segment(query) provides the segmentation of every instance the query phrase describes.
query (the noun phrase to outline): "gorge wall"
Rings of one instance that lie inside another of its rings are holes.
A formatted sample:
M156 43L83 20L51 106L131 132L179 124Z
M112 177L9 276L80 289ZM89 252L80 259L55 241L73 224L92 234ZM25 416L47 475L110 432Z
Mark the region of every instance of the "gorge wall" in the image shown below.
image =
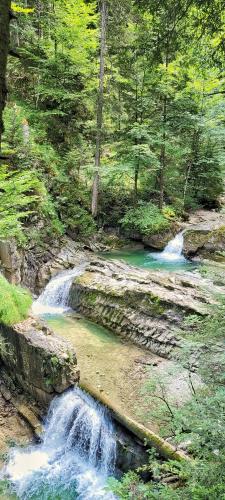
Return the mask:
M36 320L29 319L26 321L17 325L13 328L2 324L0 326L0 348L1 370L5 371L14 382L37 401L46 407L54 396L61 393L79 381L79 371L77 367L77 358L73 348L66 340L59 338L55 335L44 325L39 324Z
M180 272L173 273L150 271L133 267L119 261L106 261L101 258L88 264L84 273L75 279L72 285L70 293L70 306L83 314L88 318L110 329L118 334L159 355L169 357L185 343L178 333L178 329L182 330L184 318L190 314L206 315L209 305L215 303L214 293L218 292L217 288L199 276Z

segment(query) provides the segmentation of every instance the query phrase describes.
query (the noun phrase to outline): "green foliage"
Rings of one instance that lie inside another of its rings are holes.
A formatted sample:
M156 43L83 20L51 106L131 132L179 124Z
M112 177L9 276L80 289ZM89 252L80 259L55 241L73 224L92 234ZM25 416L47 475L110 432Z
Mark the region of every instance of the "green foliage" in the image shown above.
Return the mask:
M215 207L223 190L224 162L224 113L223 84L224 61L221 50L221 32L213 25L210 8L197 1L189 4L184 0L178 0L175 6L163 2L160 10L158 2L134 2L113 0L109 3L104 101L104 124L102 150L100 200L98 226L116 226L124 219L122 226L130 226L140 215L133 215L138 203L158 205L160 192L163 188L164 207L161 214L150 205L150 211L157 220L152 226L150 213L143 209L143 221L137 222L137 229L149 232L163 230L168 222L184 211L202 206ZM45 202L36 205L37 220L44 221L43 238L52 232L57 236L66 232L76 237L92 234L96 227L90 215L90 204L95 153L97 76L96 53L99 41L99 15L97 2L59 0L54 3L42 0L37 4L32 0L27 8L26 0L18 0L13 6L17 12L17 29L12 28L12 43L23 56L18 60L9 60L9 101L5 116L5 130L3 150L13 155L13 165L19 172L33 168L48 194ZM222 29L222 10L218 9L217 25ZM27 218L28 226L33 224L33 218ZM175 25L174 30L169 30L169 25ZM118 48L118 38L122 44Z
M22 225L21 219L28 217L36 208L37 201L42 199L43 193L43 185L32 171L26 171L21 173L16 171L10 171L10 169L2 165L0 172L0 212L1 216L0 225L0 232L1 238L17 237L20 241L23 240Z
M153 500L179 500L180 498L179 493L175 491L168 487L155 483L145 483L140 480L140 476L134 472L129 472L124 475L121 481L115 479L111 479L108 481L109 487L114 494L121 500L142 500L146 499Z
M21 14L21 13L26 14L32 13L35 10L32 8L24 8L19 6L16 2L12 2L12 9L13 11Z
M169 219L174 219L176 217L176 213L173 207L168 206L164 206L166 207L163 207L162 212L163 216L168 219L171 220Z
M161 405L158 409L158 416L161 421L166 421L167 431L177 443L186 443L186 447L192 455L192 460L178 463L170 461L164 464L151 459L147 467L152 473L155 480L145 484L141 480L139 474L129 473L124 475L121 481L114 481L110 482L111 489L120 499L139 498L139 490L144 498L155 499L178 499L182 497L187 500L225 499L225 436L224 432L225 416L225 396L224 379L225 358L224 353L216 354L207 354L201 358L200 374L204 384L195 387L191 383L193 397L180 407L173 403L172 414L168 409L171 403L168 397L164 375L157 378L151 373L150 381L146 389L149 400L157 398ZM169 471L177 476L181 486L174 491L158 481ZM190 353L187 353L183 360L185 367L189 364ZM191 371L188 376L192 377ZM183 370L183 366L179 367Z
M96 230L96 224L88 210L88 200L86 192L80 192L76 177L72 175L70 180L64 176L58 180L53 190L57 193L57 201L55 202L55 206L60 216L60 219L69 234L74 237L80 236L78 237L91 236Z
M29 293L25 290L19 287L12 285L2 276L0 276L0 321L8 325L11 325L21 321L26 318L30 307L32 303L32 299Z
M205 341L209 340L214 341L223 340L225 336L225 326L224 322L225 312L225 300L223 294L218 294L215 298L217 301L217 305L213 305L209 306L209 313L207 316L201 317L194 315L189 316L186 320L186 325L191 328L193 337L197 341Z
M143 235L147 235L159 232L165 230L169 227L169 223L166 217L162 213L157 206L150 203L144 203L146 204L141 204L136 208L130 209L125 215L121 221L122 227L126 230L133 231L137 231Z

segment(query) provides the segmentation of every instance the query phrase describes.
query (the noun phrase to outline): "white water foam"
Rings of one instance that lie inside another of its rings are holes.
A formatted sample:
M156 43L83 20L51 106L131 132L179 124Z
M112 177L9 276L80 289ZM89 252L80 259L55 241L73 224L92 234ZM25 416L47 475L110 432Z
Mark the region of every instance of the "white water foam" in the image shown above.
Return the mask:
M65 271L60 273L50 280L46 287L42 293L37 300L33 303L32 310L35 315L39 316L45 314L61 314L69 310L68 302L69 296L69 291L73 281L74 277L78 276L82 273L85 268L85 263L73 269Z
M160 260L165 262L168 261L172 261L177 262L186 261L186 259L182 253L183 251L183 244L184 240L183 235L183 231L179 233L166 245L166 246L162 252L152 252L151 254L155 259Z
M50 407L41 444L29 447L25 450L21 449L16 449L12 452L8 463L3 470L4 477L9 479L15 492L21 500L26 500L36 498L41 500L54 499L104 500L111 500L115 498L113 494L105 490L107 478L114 473L116 456L116 444L113 425L106 409L79 388L75 388L54 399Z

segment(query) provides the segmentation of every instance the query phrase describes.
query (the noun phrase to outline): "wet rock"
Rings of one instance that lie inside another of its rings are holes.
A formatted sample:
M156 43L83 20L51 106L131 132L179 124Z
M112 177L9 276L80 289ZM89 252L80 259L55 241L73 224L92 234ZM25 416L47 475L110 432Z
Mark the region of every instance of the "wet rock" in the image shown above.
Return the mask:
M163 250L170 240L174 238L179 231L179 225L177 224L173 224L170 228L162 232L157 233L147 236L142 236L142 240L144 244L148 247L153 248L157 250Z
M19 415L29 424L34 434L37 438L40 438L42 434L43 430L42 426L39 420L31 409L31 408L24 404L20 404L15 406L17 410Z

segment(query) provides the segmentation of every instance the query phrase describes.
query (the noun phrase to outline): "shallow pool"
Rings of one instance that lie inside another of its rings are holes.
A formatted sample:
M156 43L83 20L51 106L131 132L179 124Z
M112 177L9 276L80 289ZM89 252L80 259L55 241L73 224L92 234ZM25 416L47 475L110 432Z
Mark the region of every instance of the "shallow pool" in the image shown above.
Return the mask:
M193 270L198 266L191 261L184 258L185 257L171 260L167 260L160 258L163 252L156 252L145 249L131 249L127 249L115 250L107 252L102 252L101 256L107 259L122 260L132 265L149 269L170 271L183 270Z

